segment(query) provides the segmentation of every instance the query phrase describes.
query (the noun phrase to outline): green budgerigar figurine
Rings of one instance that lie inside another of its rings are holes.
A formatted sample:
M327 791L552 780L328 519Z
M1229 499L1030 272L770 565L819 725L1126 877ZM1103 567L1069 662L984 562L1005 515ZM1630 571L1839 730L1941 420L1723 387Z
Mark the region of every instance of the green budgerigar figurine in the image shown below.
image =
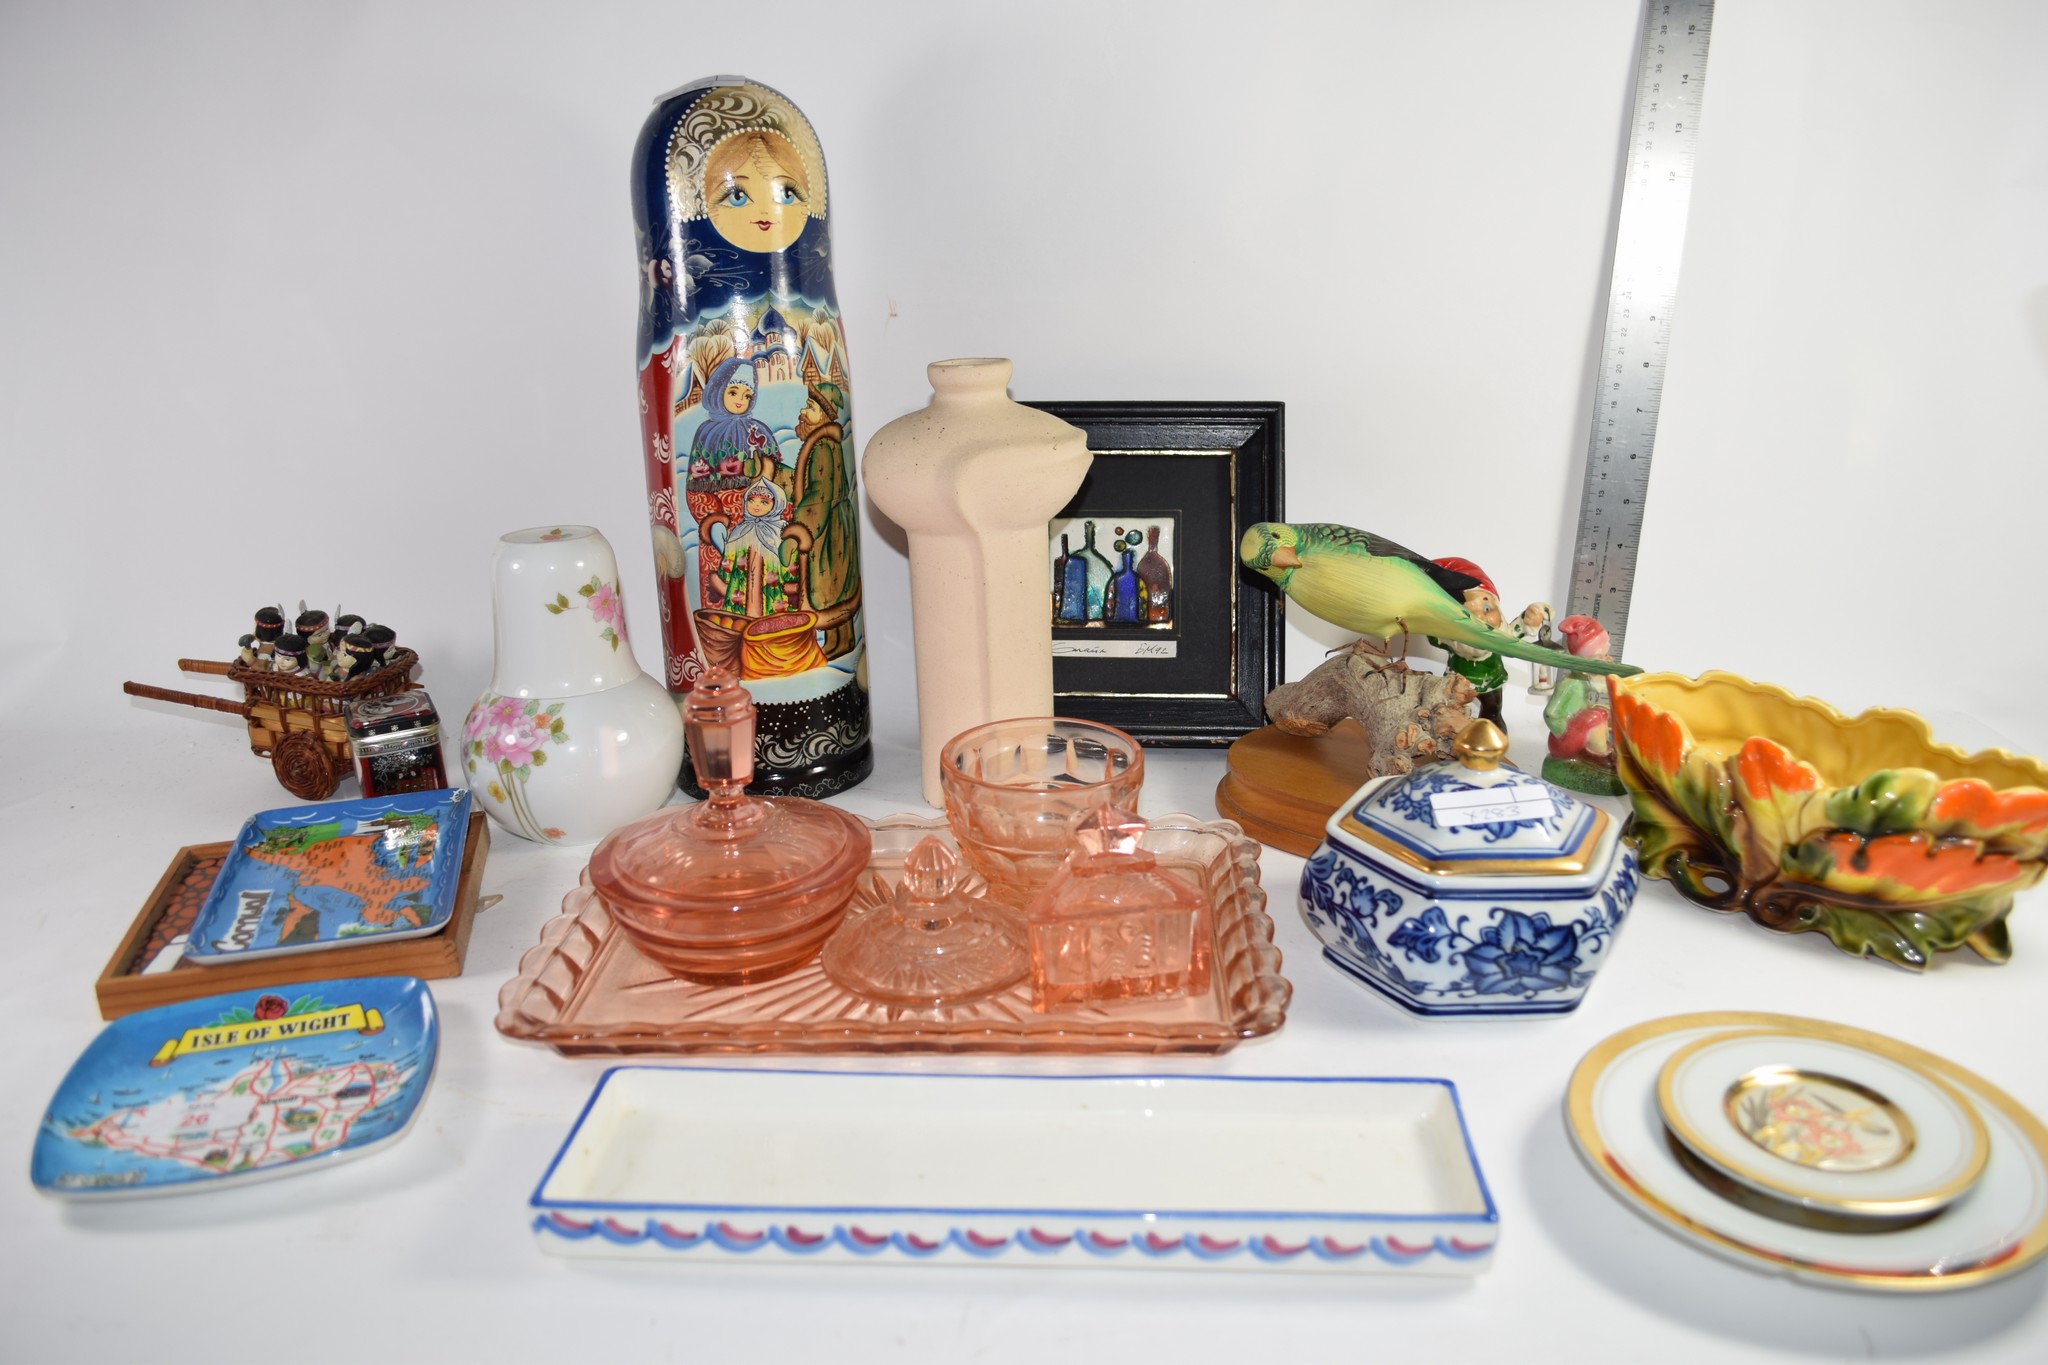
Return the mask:
M1239 545L1242 563L1274 581L1281 591L1315 616L1364 635L1387 639L1415 632L1521 659L1556 665L1558 653L1484 624L1463 604L1464 593L1481 585L1480 580L1440 565L1388 539L1347 526L1324 523L1297 524L1266 522L1250 526ZM1629 675L1642 671L1631 664L1576 658L1570 666L1579 672Z

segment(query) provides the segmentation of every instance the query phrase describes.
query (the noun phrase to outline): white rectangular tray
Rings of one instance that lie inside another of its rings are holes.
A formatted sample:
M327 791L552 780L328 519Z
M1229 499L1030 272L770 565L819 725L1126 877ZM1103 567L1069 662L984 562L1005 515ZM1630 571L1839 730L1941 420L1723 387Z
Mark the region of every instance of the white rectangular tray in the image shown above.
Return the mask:
M1498 1220L1449 1081L1420 1079L1131 1076L900 1075L624 1066L607 1072L531 1199L536 1237L554 1254L722 1260L1120 1266L1472 1275L1489 1263Z

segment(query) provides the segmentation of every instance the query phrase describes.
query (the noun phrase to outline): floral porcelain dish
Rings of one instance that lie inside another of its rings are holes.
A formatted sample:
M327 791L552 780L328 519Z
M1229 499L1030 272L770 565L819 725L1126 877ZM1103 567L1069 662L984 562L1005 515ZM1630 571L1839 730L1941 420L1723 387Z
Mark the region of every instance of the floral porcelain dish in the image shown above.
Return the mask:
M1424 1016L1559 1014L1575 1009L1608 954L1639 883L1635 859L1608 813L1562 789L1501 763L1507 742L1496 726L1478 720L1457 737L1458 761L1370 781L1333 814L1299 884L1303 914L1330 962L1398 1005Z
M1490 1263L1499 1220L1468 1137L1454 1086L1442 1080L1141 1075L918 1075L624 1066L608 1071L531 1198L534 1234L549 1253L674 1261L1111 1268L1473 1275Z
M1591 1172L1623 1202L1665 1230L1740 1264L1815 1282L1881 1292L1924 1293L1967 1288L2018 1273L2048 1253L2048 1128L1998 1087L1943 1058L1866 1031L1821 1021L1764 1013L1712 1012L1656 1019L1614 1034L1587 1053L1573 1073L1566 1095L1566 1118L1573 1139ZM1662 1121L1654 1093L1659 1073L1672 1056L1691 1044L1739 1029L1792 1031L1890 1055L1942 1078L1964 1096L1982 1119L1991 1140L1986 1168L1971 1189L1932 1217L1888 1230L1800 1220L1759 1208L1741 1197L1744 1187L1701 1177Z
M1658 1104L1668 1130L1694 1155L1724 1175L1765 1196L1793 1202L1810 1211L1895 1220L1937 1212L1968 1191L1982 1174L1989 1155L1989 1135L1975 1108L1940 1076L1887 1053L1798 1030L1757 1029L1710 1036L1674 1052L1656 1079Z
M1922 970L1936 953L1967 944L1987 960L2004 963L2011 951L2005 920L2016 893L2039 882L2048 861L2048 766L1998 749L1972 755L1934 741L1924 720L1910 712L1879 708L1849 718L1825 703L1722 671L1693 678L1667 673L1612 679L1617 767L1636 809L1635 833L1645 874L1668 879L1687 898L1710 909L1742 913L1779 932L1822 932L1842 950Z

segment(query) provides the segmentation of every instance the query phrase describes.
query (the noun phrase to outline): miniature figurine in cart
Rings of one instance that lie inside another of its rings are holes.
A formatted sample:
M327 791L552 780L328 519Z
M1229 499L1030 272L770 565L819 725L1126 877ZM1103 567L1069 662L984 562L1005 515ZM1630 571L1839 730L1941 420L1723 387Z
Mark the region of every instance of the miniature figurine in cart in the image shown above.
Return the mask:
M256 636L252 634L243 634L238 643L238 660L244 667L252 669L259 667L259 663L256 648L257 643Z
M333 680L344 681L370 672L375 669L376 644L365 634L358 631L343 638L340 654L340 667Z
M301 673L304 668L306 653L306 642L297 634L287 633L280 636L273 647L272 671L282 675L295 675Z
M1446 651L1448 670L1471 681L1478 698L1481 718L1491 721L1505 732L1501 693L1507 679L1506 665L1497 653L1456 641L1447 641L1431 636L1430 643ZM1495 630L1501 629L1503 622L1497 591L1492 581L1478 565L1461 557L1447 557L1433 560L1440 567L1476 579L1480 585L1464 593L1463 603L1483 624Z
M397 649L395 629L378 624L371 624L364 627L361 633L371 642L373 652L373 666L380 667L390 662L395 657Z
M1612 741L1608 691L1602 679L1575 672L1566 672L1544 710L1545 723L1550 732L1549 755L1542 766L1544 779L1576 791L1601 795L1622 795L1626 792L1616 773ZM1609 632L1594 618L1578 615L1567 617L1559 625L1571 654L1578 659L1611 660Z
M1532 644L1564 654L1565 646L1553 638L1552 631L1554 609L1548 602L1533 602L1508 627L1511 634ZM1529 690L1533 695L1546 695L1553 691L1561 671L1559 667L1531 661L1532 678Z
M285 624L281 609L272 605L257 609L254 619L254 632L257 642L256 652L258 661L256 667L269 669L277 640L284 634Z
M361 632L366 623L360 615L340 613L338 606L329 641L329 660L323 675L326 680L337 681L345 680L349 675L351 665L342 644L348 636Z
M305 641L306 672L315 677L324 676L330 660L329 642L331 629L328 613L318 610L306 610L302 608L294 624L295 633Z

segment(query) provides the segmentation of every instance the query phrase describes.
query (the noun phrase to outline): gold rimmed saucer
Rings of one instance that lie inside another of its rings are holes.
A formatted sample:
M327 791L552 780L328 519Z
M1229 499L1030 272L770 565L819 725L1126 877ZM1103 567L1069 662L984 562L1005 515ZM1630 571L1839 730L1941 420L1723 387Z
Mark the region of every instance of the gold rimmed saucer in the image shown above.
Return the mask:
M1653 1020L1618 1033L1592 1048L1575 1069L1566 1094L1566 1120L1576 1145L1596 1176L1629 1206L1664 1229L1737 1262L1818 1282L1885 1292L1938 1292L1981 1284L2015 1273L2048 1253L2048 1128L1999 1088L1952 1062L1862 1029L1791 1016L1743 1012L1709 1012ZM1991 1152L1976 1184L1939 1213L1895 1225L1856 1230L1786 1221L1728 1198L1690 1172L1675 1149L1655 1097L1656 1079L1671 1056L1688 1045L1733 1030L1788 1030L1865 1049L1886 1049L1955 1088L1979 1115L1989 1135Z
M1887 1039L1861 1045L1806 1029L1748 1028L1716 1033L1689 1043L1669 1056L1657 1077L1657 1103L1667 1128L1695 1156L1722 1174L1766 1196L1792 1202L1808 1210L1891 1220L1936 1212L1958 1198L1982 1177L1991 1144L1984 1121L1963 1094Z

